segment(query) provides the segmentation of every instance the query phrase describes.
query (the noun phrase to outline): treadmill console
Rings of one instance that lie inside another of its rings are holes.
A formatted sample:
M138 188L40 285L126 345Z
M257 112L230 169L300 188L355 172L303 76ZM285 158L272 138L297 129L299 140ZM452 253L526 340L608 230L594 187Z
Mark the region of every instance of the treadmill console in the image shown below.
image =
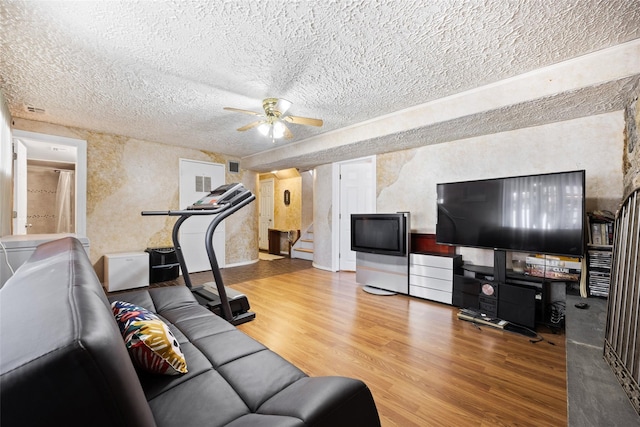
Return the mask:
M220 186L213 190L207 195L196 202L192 205L187 207L188 210L197 210L216 209L220 207L220 205L228 203L235 202L235 198L239 195L246 192L250 194L241 183L233 183L231 184L227 184ZM241 199L247 198L245 196Z

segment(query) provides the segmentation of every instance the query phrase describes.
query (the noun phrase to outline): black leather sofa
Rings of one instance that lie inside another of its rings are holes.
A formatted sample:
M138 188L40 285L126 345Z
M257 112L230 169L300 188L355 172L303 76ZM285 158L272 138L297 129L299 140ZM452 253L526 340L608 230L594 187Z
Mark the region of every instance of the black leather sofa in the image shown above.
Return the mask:
M179 343L188 367L188 373L177 375L152 374L135 367L126 348L108 300L80 243L71 237L40 245L31 257L0 290L0 423L3 427L18 426L174 426L178 427L229 426L380 426L379 417L370 391L362 381L341 377L309 377L293 365L198 304L186 287L170 287L140 290L117 295L111 298L139 305L158 315L167 325Z

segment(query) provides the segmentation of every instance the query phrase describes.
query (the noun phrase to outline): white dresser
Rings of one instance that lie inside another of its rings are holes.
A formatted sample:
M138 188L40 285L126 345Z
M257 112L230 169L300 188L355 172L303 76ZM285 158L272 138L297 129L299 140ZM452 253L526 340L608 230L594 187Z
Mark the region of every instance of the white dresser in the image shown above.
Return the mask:
M453 283L454 274L459 274L462 266L462 255L456 255L428 254L414 253L410 253L409 278L409 295L452 305Z

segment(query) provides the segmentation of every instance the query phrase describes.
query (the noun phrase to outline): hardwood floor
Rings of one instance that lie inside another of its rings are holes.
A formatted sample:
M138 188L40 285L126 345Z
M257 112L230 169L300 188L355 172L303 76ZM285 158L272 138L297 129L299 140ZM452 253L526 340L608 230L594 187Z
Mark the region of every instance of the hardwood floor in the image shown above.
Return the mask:
M312 376L339 375L362 379L372 391L384 426L493 426L504 425L567 426L567 414L565 336L542 332L545 341L533 343L527 337L457 320L457 308L405 296L377 296L365 293L355 281L355 273L333 273L310 268L294 272L233 284L233 288L245 293L257 317L254 321L238 326L241 330L258 340Z

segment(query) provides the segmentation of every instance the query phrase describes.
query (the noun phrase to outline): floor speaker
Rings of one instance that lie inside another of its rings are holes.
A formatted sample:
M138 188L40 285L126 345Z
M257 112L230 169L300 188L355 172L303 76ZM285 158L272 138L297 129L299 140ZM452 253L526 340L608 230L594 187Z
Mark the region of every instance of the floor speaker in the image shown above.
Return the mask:
M503 320L527 327L531 329L535 329L536 290L533 288L505 284L501 284L500 289L500 293L498 299L498 317Z
M478 279L461 275L454 275L452 302L453 305L462 308L468 308L479 309L479 298L481 283Z

